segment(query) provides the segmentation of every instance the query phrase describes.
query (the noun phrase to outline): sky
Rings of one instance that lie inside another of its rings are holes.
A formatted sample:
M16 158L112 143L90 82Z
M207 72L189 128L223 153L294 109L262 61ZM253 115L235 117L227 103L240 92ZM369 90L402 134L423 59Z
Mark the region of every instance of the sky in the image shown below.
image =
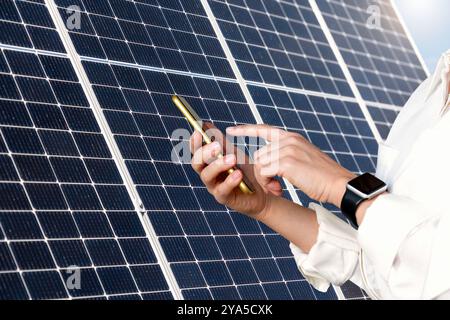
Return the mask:
M430 71L433 71L441 54L450 49L450 0L394 0L410 32Z

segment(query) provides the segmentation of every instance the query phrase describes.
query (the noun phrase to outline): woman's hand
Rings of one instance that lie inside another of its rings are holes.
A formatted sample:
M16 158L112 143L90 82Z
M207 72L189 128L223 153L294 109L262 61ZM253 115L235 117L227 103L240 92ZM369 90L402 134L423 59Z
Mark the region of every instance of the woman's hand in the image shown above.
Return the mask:
M317 201L332 204L340 208L342 198L345 192L347 183L355 177L352 173L345 169L300 135L265 125L243 125L245 126L231 127L227 129L227 133L234 136L242 136L259 137L264 139L270 143L257 151L254 155L254 163L259 183L263 186L272 181L273 177L278 176L285 178L311 198Z
M282 189L279 182L271 179L265 180L266 188L263 188L257 183L260 178L256 178L254 172L254 166L249 164L248 158L245 155L239 154L243 152L227 143L220 133L216 134L214 143L202 146L202 135L195 131L190 140L191 150L193 154L192 161L192 167L200 176L207 189L215 198L220 203L234 210L242 213L259 220L263 220L270 211L271 198L282 195ZM254 192L252 195L247 195L241 192L238 187L243 178L243 173L250 183ZM237 165L237 159L245 159L245 164L239 164L240 170L235 170L233 174L228 175L227 171ZM217 158L220 153L227 154L222 158ZM222 137L217 138L217 134Z

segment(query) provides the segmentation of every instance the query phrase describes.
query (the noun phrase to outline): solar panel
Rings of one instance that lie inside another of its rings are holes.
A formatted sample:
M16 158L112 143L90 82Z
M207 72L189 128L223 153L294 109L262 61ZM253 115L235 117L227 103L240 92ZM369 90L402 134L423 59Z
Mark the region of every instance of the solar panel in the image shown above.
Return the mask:
M406 102L412 93L427 76L427 72L425 68L399 19L391 2L386 0L374 1L349 1L317 0L316 2L333 37L357 87L363 99L367 102L368 108L383 139L385 139L398 113Z
M2 44L18 46L11 50L3 47L1 54L0 132L2 137L0 187L3 193L0 208L0 299L51 299L107 296L111 298L133 293L142 298L172 298L169 288L132 201L70 60L67 56L48 12L43 4L18 1L3 1L1 11L10 29L23 35L18 38L11 34L9 39L1 38ZM79 273L81 288L68 286L75 271ZM33 41L16 41L29 36ZM33 37L34 33L40 34L37 41Z
M348 84L324 35L319 26L311 9L307 4L300 7L292 1L285 2L279 1L226 1L210 0L208 1L243 77L247 81L347 96L353 95Z
M378 1L376 4L381 11L379 28L367 28L368 17L367 10L373 3L369 1L351 1L345 2L329 0L318 0L317 2L327 22L364 99L370 101L399 106L403 106L411 94L425 78L426 74L418 57L404 31L389 1Z
M380 31L364 30L364 13L369 3L318 0L319 13L314 9L315 1L237 0L180 1L176 0L5 0L0 3L0 175L0 187L5 195L0 204L0 298L199 299L307 299L366 298L362 290L350 284L321 293L313 289L298 271L286 240L267 227L216 203L187 163L173 160L172 148L187 141L171 134L177 129L192 130L172 104L171 95L175 93L186 97L203 119L212 122L221 129L238 124L265 123L300 133L344 166L356 173L375 171L378 144L373 131L385 138L403 102L425 75L415 51L390 4L384 0L376 2L383 8L383 21L388 27ZM72 266L81 267L82 290L68 289L66 285L73 271ZM307 204L312 200L283 182L285 197ZM257 147L239 139L239 146L248 150ZM66 23L79 16L79 27ZM400 73L389 67L396 63ZM335 43L326 37L329 30ZM327 206L338 215L340 210ZM344 57L344 66L337 55Z

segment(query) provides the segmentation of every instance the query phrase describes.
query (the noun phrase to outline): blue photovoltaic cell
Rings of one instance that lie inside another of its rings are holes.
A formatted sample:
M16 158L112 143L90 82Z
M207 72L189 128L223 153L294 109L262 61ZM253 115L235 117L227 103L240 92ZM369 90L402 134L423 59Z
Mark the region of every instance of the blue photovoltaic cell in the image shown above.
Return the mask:
M337 1L333 0L316 0L318 5L347 65L364 100L398 106L403 106L411 94L426 77L426 73L392 6L389 1L385 0L370 1L366 0ZM370 18L372 13L367 9L372 5L376 5L380 11L380 26L368 25L373 22Z
M65 52L62 42L48 11L43 4L29 1L5 0L0 3L0 31L0 44L12 45L14 46L44 50L58 52Z

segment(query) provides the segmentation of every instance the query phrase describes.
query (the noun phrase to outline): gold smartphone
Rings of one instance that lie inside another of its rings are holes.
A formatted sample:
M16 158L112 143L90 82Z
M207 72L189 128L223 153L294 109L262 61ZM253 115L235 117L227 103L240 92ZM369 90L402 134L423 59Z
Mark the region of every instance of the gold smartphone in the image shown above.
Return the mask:
M188 121L193 128L201 134L206 144L212 143L211 139L203 129L202 125L202 121L187 101L182 97L173 95L172 98L173 102L183 115ZM239 189L245 194L252 194L253 190L249 186L249 184L244 181L245 177L242 180L239 185ZM228 174L232 174L237 168L232 168L228 170ZM220 153L217 158L222 158L224 154Z

